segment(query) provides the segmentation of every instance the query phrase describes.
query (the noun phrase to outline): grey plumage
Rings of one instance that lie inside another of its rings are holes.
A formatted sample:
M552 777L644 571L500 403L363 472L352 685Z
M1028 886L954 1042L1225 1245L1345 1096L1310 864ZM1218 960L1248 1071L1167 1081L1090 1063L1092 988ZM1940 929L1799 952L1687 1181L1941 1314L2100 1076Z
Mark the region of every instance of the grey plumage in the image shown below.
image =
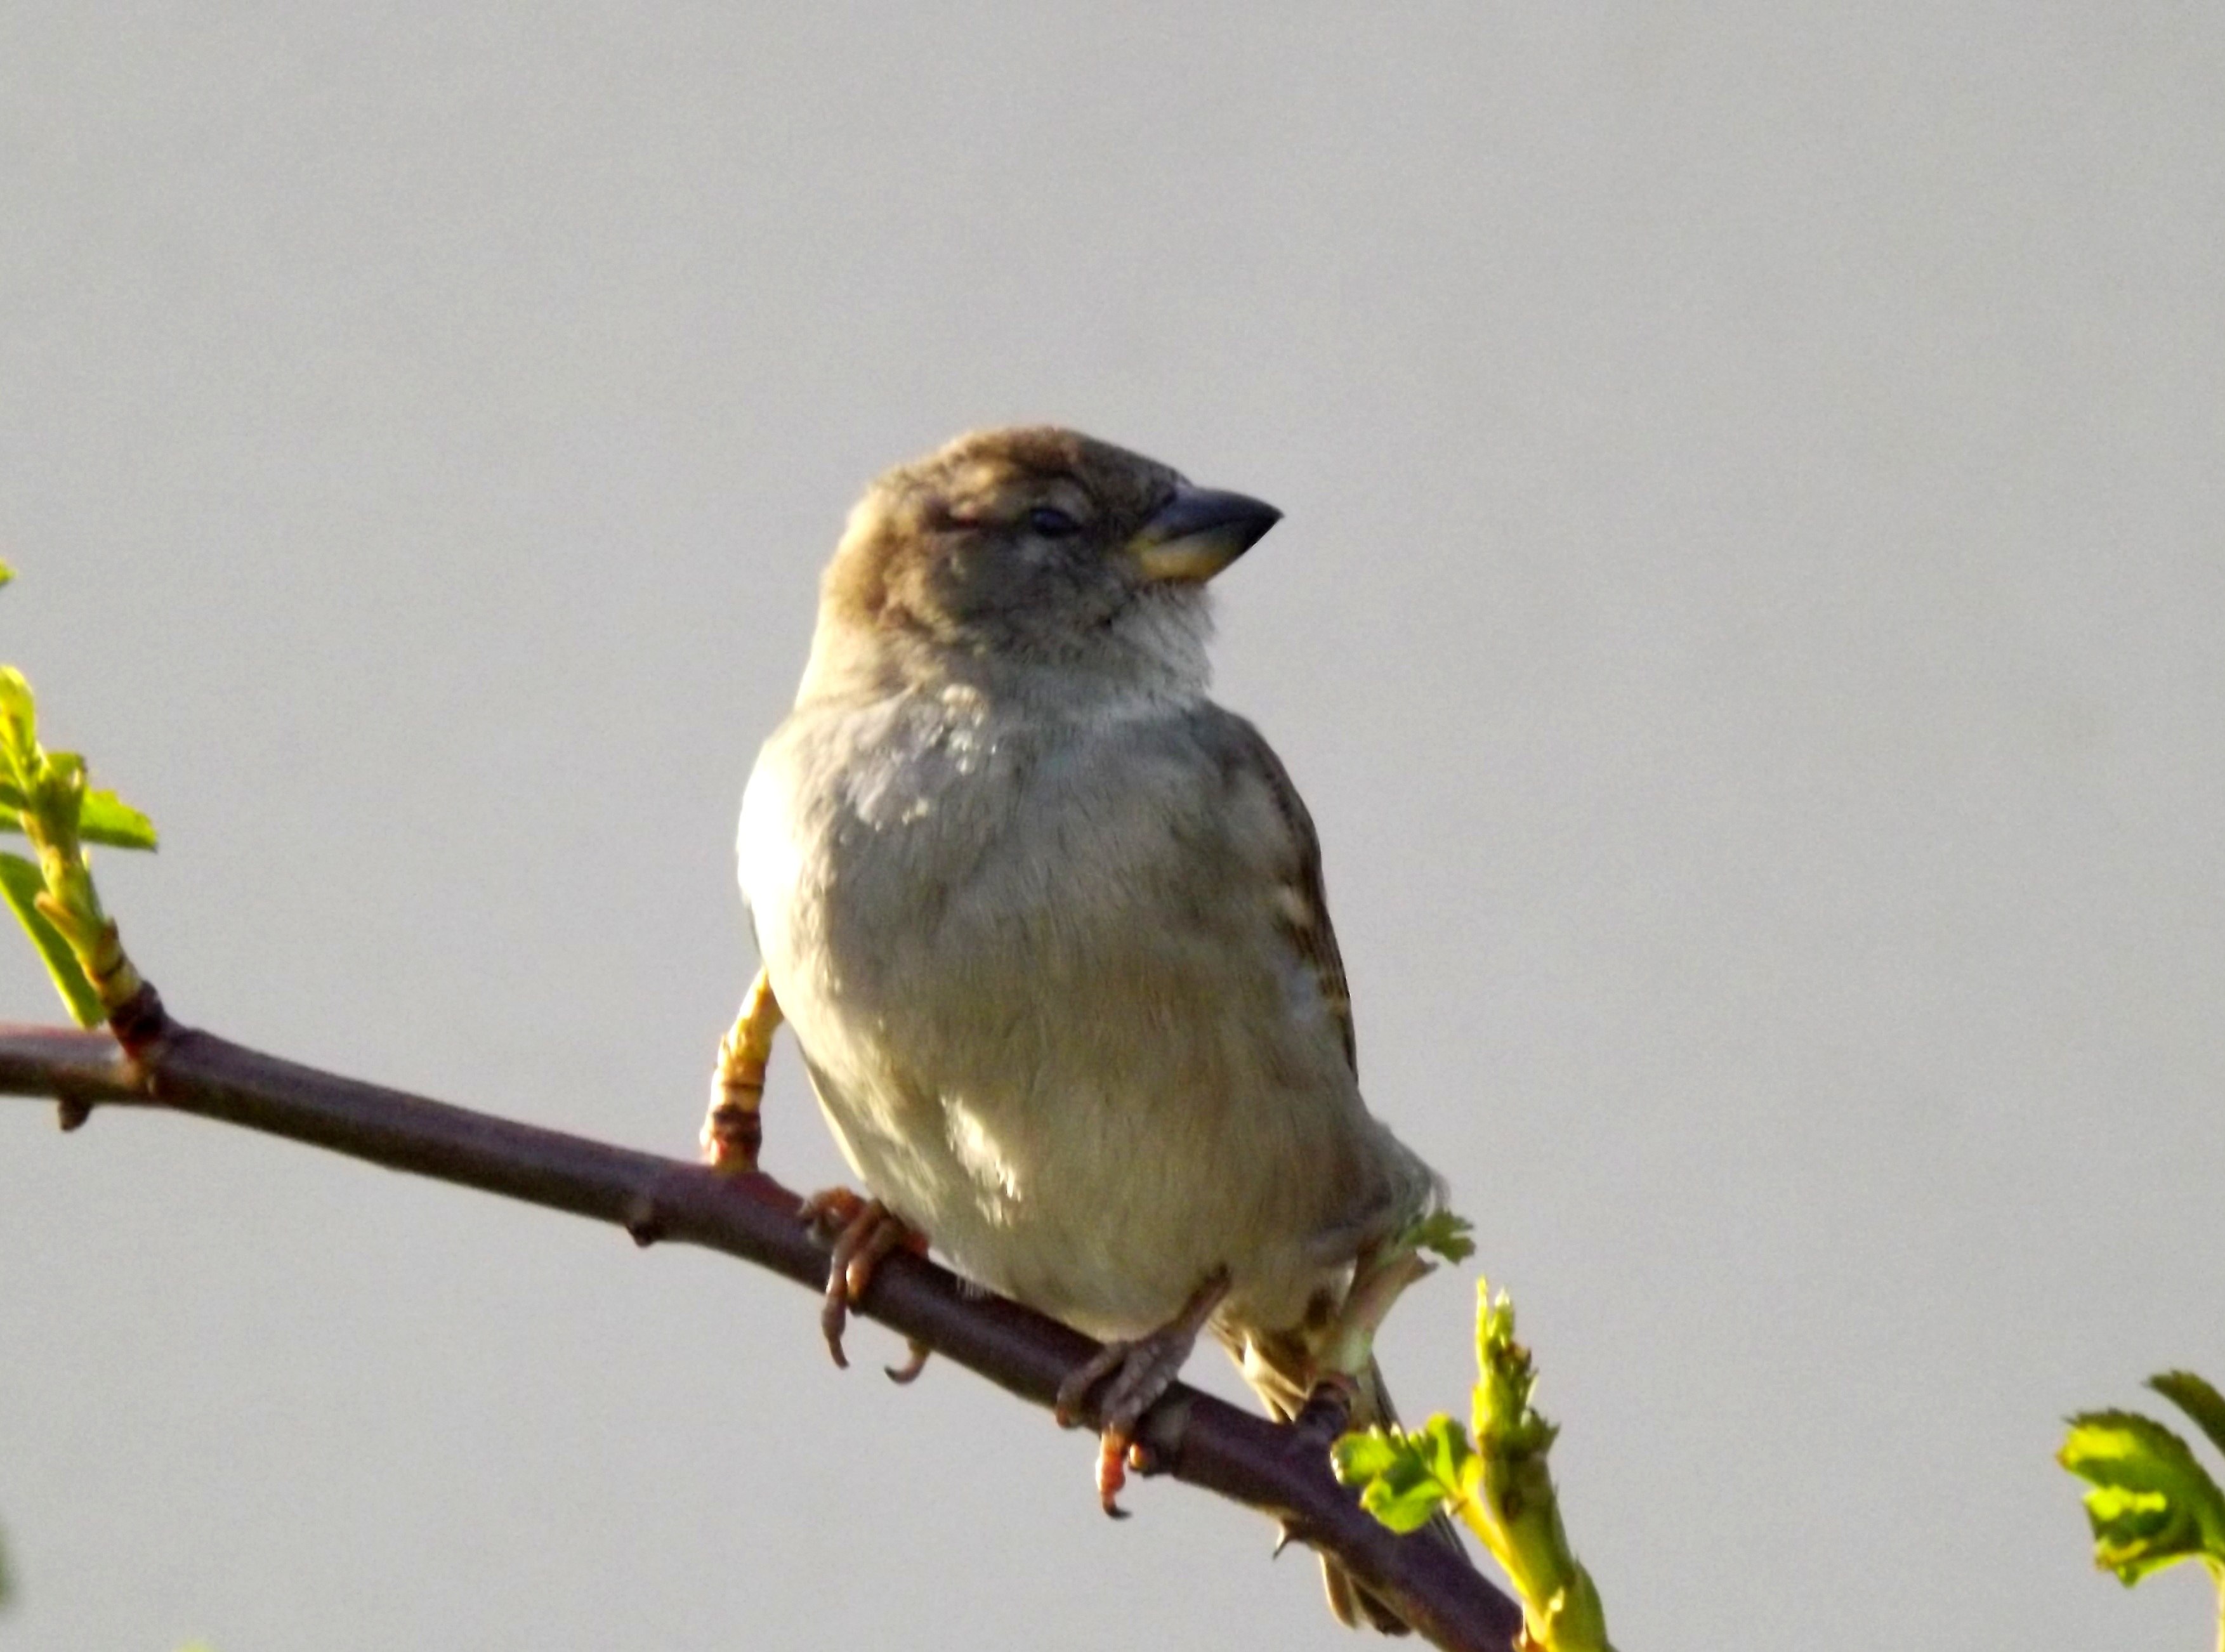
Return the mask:
M1166 467L1062 430L976 434L882 479L858 508L826 578L815 647L794 711L767 743L747 788L739 836L741 879L765 966L843 1153L870 1191L975 1280L1101 1338L1134 1338L1165 1323L1215 1269L1230 1281L1212 1326L1281 1412L1311 1383L1313 1360L1362 1253L1391 1239L1441 1197L1437 1180L1361 1103L1344 971L1328 922L1314 828L1285 771L1256 728L1206 698L1207 577L1272 522L1267 508L1191 489Z

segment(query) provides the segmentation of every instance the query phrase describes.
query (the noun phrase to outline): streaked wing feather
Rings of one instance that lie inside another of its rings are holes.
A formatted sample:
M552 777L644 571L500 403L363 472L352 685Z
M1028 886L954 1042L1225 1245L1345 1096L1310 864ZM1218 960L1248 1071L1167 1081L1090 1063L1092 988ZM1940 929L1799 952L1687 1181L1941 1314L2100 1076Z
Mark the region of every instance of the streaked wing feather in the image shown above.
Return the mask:
M1232 717L1230 720L1242 731L1239 752L1265 783L1290 834L1294 852L1278 907L1278 927L1315 976L1323 999L1337 1025L1347 1061L1357 1076L1356 1036L1347 974L1328 910L1318 834L1309 812L1283 763L1262 735L1248 722Z

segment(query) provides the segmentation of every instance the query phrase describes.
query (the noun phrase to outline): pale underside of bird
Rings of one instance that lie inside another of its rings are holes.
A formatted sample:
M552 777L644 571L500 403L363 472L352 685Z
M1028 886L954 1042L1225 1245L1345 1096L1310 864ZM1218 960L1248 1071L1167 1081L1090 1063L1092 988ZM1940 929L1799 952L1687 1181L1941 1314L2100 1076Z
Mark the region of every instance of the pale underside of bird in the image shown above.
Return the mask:
M764 969L725 1048L705 1142L716 1163L755 1166L758 1102L775 1026L790 1027L828 1123L869 1198L834 1191L809 1203L838 1235L825 1322L838 1361L844 1311L890 1250L932 1244L965 1276L1108 1342L1062 1394L1062 1419L1093 1408L1103 1425L1099 1484L1109 1511L1137 1423L1208 1327L1280 1418L1324 1393L1357 1425L1390 1417L1371 1341L1392 1299L1423 1269L1410 1236L1442 1205L1442 1183L1361 1102L1346 979L1326 908L1315 828L1281 763L1253 726L1207 698L1208 581L1263 535L1280 514L1253 499L1194 487L1163 465L1063 429L979 432L879 478L855 510L824 579L815 642L793 711L767 742L747 784L738 836L740 877ZM1338 1617L1399 1630L1397 1616L1333 1567L1324 1567Z

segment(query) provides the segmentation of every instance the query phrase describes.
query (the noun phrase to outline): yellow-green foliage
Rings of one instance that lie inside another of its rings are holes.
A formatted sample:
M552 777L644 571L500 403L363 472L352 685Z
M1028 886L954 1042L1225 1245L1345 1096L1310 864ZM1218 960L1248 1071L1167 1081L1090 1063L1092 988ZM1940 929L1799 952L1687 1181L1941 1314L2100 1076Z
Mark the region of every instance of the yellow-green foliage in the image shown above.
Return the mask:
M0 890L29 935L73 1017L83 1026L95 1025L130 997L140 984L103 908L84 850L87 842L141 851L155 848L156 832L149 819L110 792L89 788L85 761L74 752L48 753L38 741L34 695L21 671L0 666L0 829L26 835L37 858L0 853ZM0 563L0 585L12 578L12 571Z
M1512 1301L1480 1280L1477 1339L1479 1380L1474 1392L1473 1438L1455 1420L1439 1413L1415 1431L1378 1427L1347 1435L1333 1447L1338 1478L1360 1488L1362 1505L1395 1531L1412 1531L1447 1508L1478 1535L1512 1580L1524 1606L1525 1640L1540 1652L1609 1652L1601 1601L1589 1574L1574 1556L1563 1522L1547 1459L1557 1429L1531 1406L1536 1376L1529 1351L1515 1340Z

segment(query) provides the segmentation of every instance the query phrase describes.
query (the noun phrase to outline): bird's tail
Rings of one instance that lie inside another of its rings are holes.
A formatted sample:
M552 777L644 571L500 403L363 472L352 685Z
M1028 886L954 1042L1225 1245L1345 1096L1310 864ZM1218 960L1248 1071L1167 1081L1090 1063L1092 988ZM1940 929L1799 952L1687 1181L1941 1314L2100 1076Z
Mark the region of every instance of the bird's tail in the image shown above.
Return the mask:
M1279 1422L1290 1421L1304 1405L1312 1387L1312 1361L1300 1347L1277 1339L1248 1339L1239 1357L1246 1378ZM1364 1624L1385 1635L1409 1634L1410 1627L1393 1608L1327 1554L1320 1557L1328 1608L1340 1622L1353 1628ZM1398 1421L1379 1364L1372 1359L1360 1377L1348 1424L1354 1431ZM1421 1530L1429 1537L1466 1554L1456 1529L1442 1510Z

